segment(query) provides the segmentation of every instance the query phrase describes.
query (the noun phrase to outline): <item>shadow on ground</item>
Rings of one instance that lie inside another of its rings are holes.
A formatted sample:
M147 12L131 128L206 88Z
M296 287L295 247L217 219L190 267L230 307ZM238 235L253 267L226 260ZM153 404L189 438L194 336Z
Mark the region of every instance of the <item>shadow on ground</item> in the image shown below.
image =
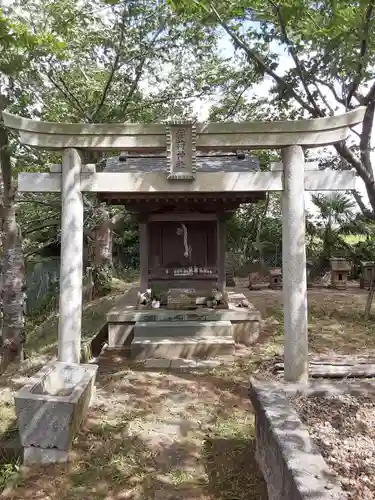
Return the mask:
M27 469L21 474L15 487L8 491L5 497L15 499L32 498L36 500L79 500L89 498L93 500L183 500L266 500L265 487L254 460L253 417L244 381L238 383L210 373L197 373L147 372L131 369L126 362L110 363L100 366L96 401L90 409L86 423L74 442L73 460L69 465Z

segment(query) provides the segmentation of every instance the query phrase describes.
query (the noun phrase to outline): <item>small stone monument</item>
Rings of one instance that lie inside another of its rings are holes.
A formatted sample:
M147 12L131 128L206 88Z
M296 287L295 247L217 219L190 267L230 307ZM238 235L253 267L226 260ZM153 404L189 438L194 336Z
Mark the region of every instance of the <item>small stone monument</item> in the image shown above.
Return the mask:
M234 270L233 261L232 257L230 253L226 253L226 265L225 263L226 271L226 286L231 287L235 287L236 285L234 278Z
M360 288L365 289L363 288L369 289L371 284L375 262L373 261L369 261L365 262L361 262L362 269L362 273L360 279Z
M330 288L339 289L347 289L348 276L351 269L350 263L344 258L330 258L331 268L331 281Z
M274 268L269 271L269 288L277 290L278 289L282 289L282 269L280 268Z
M226 274L226 286L231 287L235 287L236 285L236 283L234 279L234 274L232 269L228 268L227 267Z

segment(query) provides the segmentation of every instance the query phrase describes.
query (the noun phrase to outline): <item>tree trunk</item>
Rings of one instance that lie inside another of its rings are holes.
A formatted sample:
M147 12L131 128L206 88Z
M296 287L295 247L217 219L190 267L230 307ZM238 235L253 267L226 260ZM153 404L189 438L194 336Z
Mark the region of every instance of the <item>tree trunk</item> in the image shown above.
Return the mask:
M113 224L106 207L102 206L97 209L98 223L92 233L92 252L91 250L93 274L94 289L95 295L104 295L110 291L111 284L113 273L112 250L113 242Z
M24 338L24 277L25 273L21 233L16 221L15 190L12 182L11 169L11 161L7 131L0 122L0 160L3 182L3 198L1 212L3 239L3 255L1 299L3 318L3 324L0 355L0 374L9 363L22 353Z
M112 266L112 257L113 235L113 226L112 221L110 218L108 210L104 208L100 208L100 218L101 222L94 230L94 265L107 265Z

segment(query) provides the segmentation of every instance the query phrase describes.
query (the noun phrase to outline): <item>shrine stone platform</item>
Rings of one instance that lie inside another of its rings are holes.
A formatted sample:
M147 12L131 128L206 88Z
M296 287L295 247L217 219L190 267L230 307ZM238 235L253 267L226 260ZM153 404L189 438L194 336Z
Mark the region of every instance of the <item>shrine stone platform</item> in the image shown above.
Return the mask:
M228 309L213 309L205 307L200 307L194 310L174 310L164 308L154 309L140 309L133 305L131 301L136 296L137 290L132 290L107 314L108 330L108 350L122 350L133 358L138 359L161 358L169 359L184 358L191 359L213 357L228 354L232 354L236 343L250 345L258 341L260 326L260 313L250 303L248 307L237 307L235 301L230 303Z

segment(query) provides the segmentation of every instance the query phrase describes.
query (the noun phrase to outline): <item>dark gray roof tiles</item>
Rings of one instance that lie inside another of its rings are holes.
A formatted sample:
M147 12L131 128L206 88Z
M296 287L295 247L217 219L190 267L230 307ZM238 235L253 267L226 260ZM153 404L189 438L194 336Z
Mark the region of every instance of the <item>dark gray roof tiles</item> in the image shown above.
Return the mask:
M259 170L259 158L247 156L243 159L239 159L236 155L224 155L222 156L198 156L196 163L197 171L204 172L236 172L255 171ZM163 172L168 165L166 157L137 157L131 156L127 157L126 161L119 161L119 156L107 159L104 169L105 172L141 172L148 173L160 171Z

